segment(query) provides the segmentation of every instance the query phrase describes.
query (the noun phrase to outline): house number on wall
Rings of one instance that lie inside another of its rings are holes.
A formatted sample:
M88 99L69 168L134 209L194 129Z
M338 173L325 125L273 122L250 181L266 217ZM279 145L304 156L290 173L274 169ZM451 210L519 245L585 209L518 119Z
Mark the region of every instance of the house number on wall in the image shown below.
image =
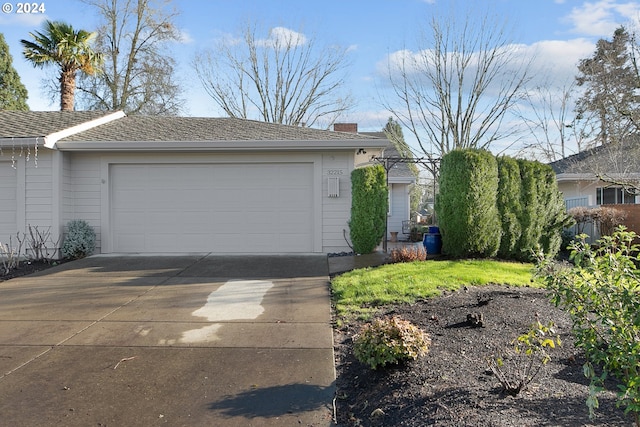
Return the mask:
M328 169L327 173L329 174L327 175L343 175L344 173L345 172L341 169Z

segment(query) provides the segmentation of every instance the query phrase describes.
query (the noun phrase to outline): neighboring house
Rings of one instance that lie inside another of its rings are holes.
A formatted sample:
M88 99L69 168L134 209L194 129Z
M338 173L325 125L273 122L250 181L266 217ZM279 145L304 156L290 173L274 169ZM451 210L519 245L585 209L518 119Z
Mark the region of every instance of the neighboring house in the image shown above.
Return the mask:
M388 146L383 153L383 158L387 159L388 173L389 209L387 223L387 235L390 240L392 232L398 233L399 238L408 238L408 235L402 236L403 228L403 221L411 220L410 196L411 185L416 183L416 178L408 167L408 163L399 161L400 155L394 146Z
M622 185L614 183L640 183L640 141L632 141L621 144L601 146L581 152L550 164L555 171L559 189L563 194L567 209L581 206L592 207L603 205L617 205L616 209L626 211L626 218L623 223L628 229L640 234L640 196L629 191ZM600 237L599 230L590 223L583 231L590 236L592 241Z
M408 163L400 161L401 157L392 143L385 148L381 159L387 159L386 165L388 181L389 205L389 209L387 221L387 239L392 239L391 233L397 233L398 238L407 238L407 235L402 236L403 228L402 222L410 220L411 216L410 201L410 193L411 185L416 183L416 178L408 167ZM385 132L364 132L361 134L382 139L386 139ZM357 132L357 125L352 125L356 128L344 129Z
M349 250L343 231L348 229L351 204L350 172L355 168L364 165L389 144L388 140L355 133L334 132L230 118L161 117L127 116L120 112L0 112L0 242L5 242L18 231L24 233L30 225L51 231L52 240L61 243L65 224L74 219L86 220L97 232L97 253L155 253L198 252L227 253L327 253Z
M633 204L640 203L640 197L625 191L622 186L603 181L598 176L607 177L607 181L626 182L631 181L640 182L640 141L621 145L613 145L601 146L581 152L550 164L556 173L559 190L563 193L568 209L577 206L593 206L607 204Z

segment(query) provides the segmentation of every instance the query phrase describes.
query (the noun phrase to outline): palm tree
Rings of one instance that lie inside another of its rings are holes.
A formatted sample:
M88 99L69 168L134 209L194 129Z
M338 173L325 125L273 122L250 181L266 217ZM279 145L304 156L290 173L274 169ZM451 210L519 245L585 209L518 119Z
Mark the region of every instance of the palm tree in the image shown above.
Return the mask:
M35 41L20 40L24 48L23 55L36 67L43 67L47 65L57 64L60 68L60 75L61 111L70 111L74 110L74 100L77 70L92 75L97 72L103 61L102 55L91 48L90 43L96 34L81 30L75 31L71 25L58 21L45 21L42 32L29 33Z

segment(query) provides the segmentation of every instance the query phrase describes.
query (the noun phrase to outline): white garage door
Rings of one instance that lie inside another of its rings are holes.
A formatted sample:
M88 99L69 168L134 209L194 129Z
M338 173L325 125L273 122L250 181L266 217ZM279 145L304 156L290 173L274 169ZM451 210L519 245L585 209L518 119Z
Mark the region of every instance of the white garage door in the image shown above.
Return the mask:
M313 165L309 163L278 163L274 164L129 164L111 165L111 216L113 251L126 253L137 252L158 253L187 252L247 253L313 252Z
M0 162L0 242L4 244L9 244L9 236L13 236L13 244L16 245L15 235L18 230L17 225L17 201L16 197L17 179L17 175L16 171L12 166L11 162Z

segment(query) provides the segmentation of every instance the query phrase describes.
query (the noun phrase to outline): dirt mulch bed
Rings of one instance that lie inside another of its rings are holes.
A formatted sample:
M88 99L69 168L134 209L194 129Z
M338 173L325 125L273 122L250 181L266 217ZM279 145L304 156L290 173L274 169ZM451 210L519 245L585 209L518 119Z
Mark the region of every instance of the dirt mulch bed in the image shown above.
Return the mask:
M588 382L582 372L583 356L574 348L570 321L566 313L550 304L544 290L496 286L468 288L409 305L387 306L381 316L397 315L417 325L430 334L432 341L430 352L423 358L400 365L373 370L357 361L353 355L352 338L362 325L355 322L334 331L337 377L337 396L336 401L337 421L340 426L434 426L449 427L472 426L476 427L539 426L632 426L634 421L615 406L615 393L609 390L599 397L600 407L594 419L590 419L585 402L588 395ZM504 353L514 338L528 331L536 316L543 324L553 320L563 345L551 352L552 359L525 391L514 397L507 395L498 381L488 368L487 358ZM467 314L482 313L485 327L472 326L467 321ZM615 390L615 384L608 384L610 390Z
M10 270L6 274L0 263L0 282L23 276L47 269L65 262L68 262L64 260L54 261L38 260L40 261L24 261L20 262L19 267Z

